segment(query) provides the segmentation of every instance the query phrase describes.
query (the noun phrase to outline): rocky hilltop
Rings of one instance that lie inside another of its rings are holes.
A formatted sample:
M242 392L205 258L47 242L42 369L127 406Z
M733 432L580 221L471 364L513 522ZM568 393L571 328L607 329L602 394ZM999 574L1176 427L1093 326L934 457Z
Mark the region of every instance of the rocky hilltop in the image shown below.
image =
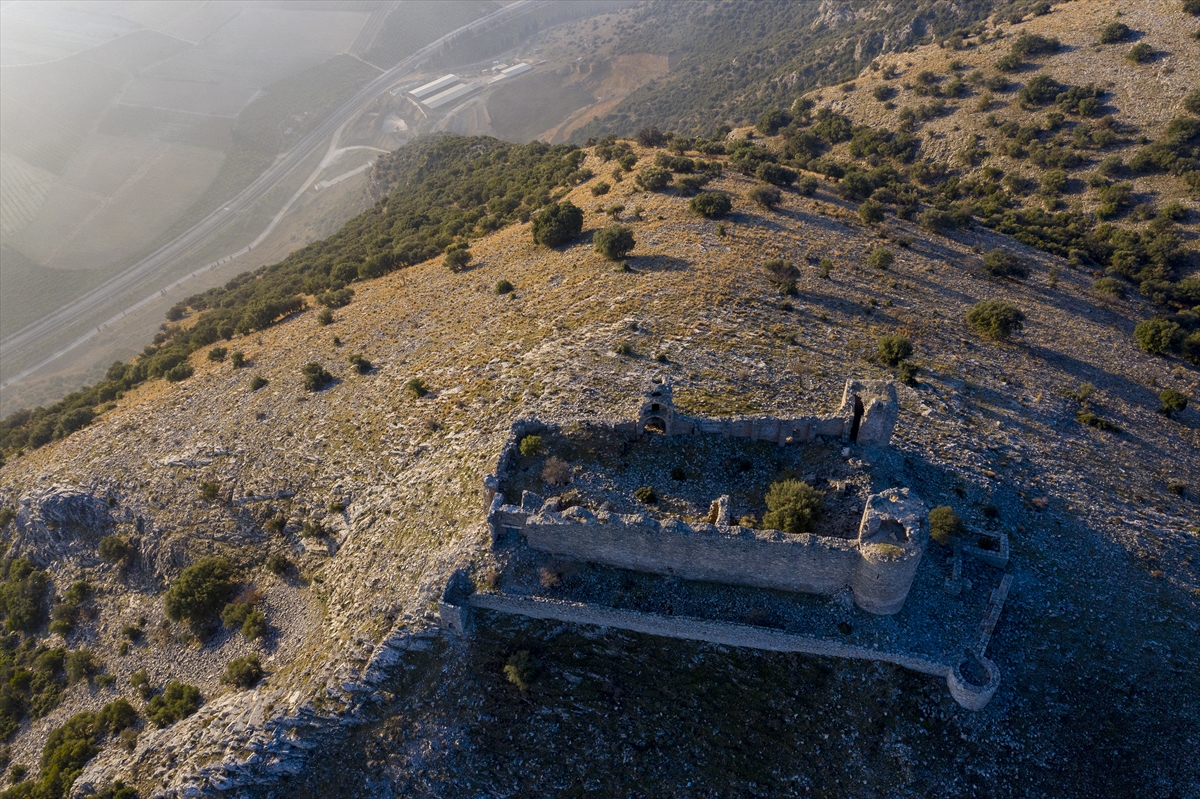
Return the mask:
M732 197L733 212L720 221L699 216L681 190L646 191L591 147L578 180L558 195L585 210L583 235L558 249L535 245L526 221L472 241L469 267L455 273L439 258L354 285L354 300L324 319L315 307L223 344L244 354L243 368L196 350L187 380L143 382L75 434L10 460L0 471L8 555L46 571L58 607L78 580L92 587L70 626L39 635L45 643L93 653L90 678L71 680L57 708L21 724L11 740L10 762L34 770L52 728L123 697L142 711L149 707L130 680L141 669L155 690L174 680L198 687L205 701L193 715L105 746L76 779L71 795L84 797L121 779L146 796L361 796L726 795L842 795L868 783L874 795L1195 795L1200 614L1198 368L1174 356L1144 353L1132 332L1149 314L1142 298L1097 293L1093 271L981 226L937 232L895 215L867 223L833 178L820 176L809 192L786 189L771 208L748 198L762 183L728 166L704 188ZM1005 529L1012 543L1012 596L989 651L1007 677L994 701L977 715L958 707L938 688L892 668L499 620L470 639L441 633L435 604L452 572L487 561L483 487L515 419L629 418L651 376L670 377L678 406L696 415L827 410L847 377L897 380L901 407L892 465L929 505L953 505L969 529ZM240 594L265 615L266 633L250 641L234 627L198 632L166 615L163 596L187 566L212 556L227 558ZM1024 328L1005 341L985 339L965 321L970 308L988 299L1010 302L1024 314ZM594 252L592 237L617 218L637 241L621 268ZM536 652L542 678L525 691L505 680L504 663L517 650ZM257 653L266 677L250 690L222 683L227 662ZM878 354L880 338L904 335L914 347L903 375ZM996 276L984 263L994 250L1021 259L1026 275ZM865 113L870 75L841 101L848 113ZM122 558L101 558L100 541L115 535L130 545ZM330 374L325 385L306 391L304 367L316 363ZM1163 413L1165 388L1192 399L1182 411ZM665 151L633 145L640 169Z

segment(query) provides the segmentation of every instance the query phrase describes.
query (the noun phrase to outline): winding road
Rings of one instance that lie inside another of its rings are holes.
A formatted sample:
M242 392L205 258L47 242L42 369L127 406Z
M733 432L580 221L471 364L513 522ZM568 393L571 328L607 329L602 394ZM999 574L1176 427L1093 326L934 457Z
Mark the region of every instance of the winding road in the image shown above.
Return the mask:
M333 137L335 147L337 133L381 92L432 54L446 41L463 32L492 24L503 18L526 12L544 4L548 0L518 0L436 39L375 78L305 136L289 151L240 193L186 232L153 252L123 272L111 278L87 293L36 322L0 341L0 359L20 362L47 345L50 339L136 289L139 282L168 268L175 262L206 242L273 189L292 171ZM63 348L0 383L0 388L6 387L39 370L92 338L104 327L158 297L165 290L158 290L121 311ZM172 287L211 267L241 255L263 240L294 201L293 196L252 244L174 282Z

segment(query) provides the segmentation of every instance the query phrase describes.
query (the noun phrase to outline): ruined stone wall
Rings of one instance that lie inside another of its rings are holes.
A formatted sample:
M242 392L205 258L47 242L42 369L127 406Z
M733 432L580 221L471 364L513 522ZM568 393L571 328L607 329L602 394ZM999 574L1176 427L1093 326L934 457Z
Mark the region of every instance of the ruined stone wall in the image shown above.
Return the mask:
M641 515L595 514L577 507L558 514L552 501L542 511L523 519L522 530L530 547L547 553L633 570L697 580L806 593L830 594L849 586L858 606L868 612L881 615L898 613L906 599L926 544L924 504L905 489L893 489L869 497L857 540L704 524L692 525L673 519L661 523ZM497 506L491 516L499 523L517 527L522 518L517 506ZM903 540L893 541L887 536L888 522L903 530Z
M981 656L979 660L988 677L985 685L977 686L964 679L960 666L941 663L919 655L855 646L838 641L817 638L766 628L685 617L667 616L543 598L480 593L462 599L464 606L452 608L456 622L467 607L539 619L591 625L677 639L699 641L727 646L884 662L922 673L944 678L952 698L965 708L976 711L985 707L994 695L1000 680L1000 671L993 662Z
M614 519L605 524L567 521L539 514L526 521L524 532L530 548L559 555L623 568L684 578L798 592L829 594L851 584L860 560L855 541L807 535L792 536L772 531L756 531L738 527L719 528L709 525L694 528L681 524L661 527L650 520L640 524Z

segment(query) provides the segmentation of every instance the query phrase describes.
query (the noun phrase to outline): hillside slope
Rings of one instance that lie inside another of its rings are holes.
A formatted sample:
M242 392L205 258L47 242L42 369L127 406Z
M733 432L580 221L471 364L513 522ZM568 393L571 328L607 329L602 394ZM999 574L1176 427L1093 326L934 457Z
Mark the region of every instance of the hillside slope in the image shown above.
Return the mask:
M1195 561L1200 417L1193 404L1172 419L1156 412L1166 386L1196 398L1200 371L1186 363L1142 354L1130 335L1141 314L1133 302L1096 299L1089 275L984 228L940 238L900 219L868 227L825 184L811 197L788 191L770 212L744 199L756 182L729 170L707 186L732 196L736 212L722 223L696 217L676 192L643 193L629 176L597 200L592 176L565 194L587 212L584 237L556 251L534 246L526 223L475 240L470 270L452 274L438 259L355 285L356 297L324 327L311 310L233 340L248 362L243 370L193 353L194 376L177 383L151 382L129 391L90 426L1 467L0 505L21 510L6 529L12 552L48 569L57 594L79 577L94 584L94 618L66 635L68 647L89 647L115 682L75 682L59 708L17 732L12 761L32 765L50 727L122 695L143 707L128 678L143 667L156 687L174 678L199 686L208 700L193 717L141 734L132 753L113 744L89 764L75 791L122 776L148 795L328 795L332 789L365 795L554 795L606 785L633 795L716 795L732 780L749 795L835 795L866 780L881 795L1096 794L1196 791L1197 687L1183 675L1196 662L1200 575ZM973 716L920 678L886 667L757 654L533 625L485 630L475 642L439 638L430 611L450 572L483 556L480 486L516 417L624 416L651 374L672 376L681 406L706 414L830 407L847 376L889 377L873 356L880 335L911 336L919 369L915 386L903 386L898 439L904 478L930 505L953 504L970 525L1002 524L1012 535L1016 584L993 647L1006 681L988 709ZM260 590L271 632L255 644L228 629L202 642L163 616L162 592L187 564L216 553L233 560L242 586ZM984 298L1010 300L1026 313L1025 332L1003 345L980 339L963 321L967 309ZM638 243L623 273L591 251L590 235L609 221L598 211L620 202ZM503 681L502 664L519 643L538 646L547 677L528 697ZM269 676L253 691L220 687L228 659L259 651ZM979 254L997 247L1018 253L1033 265L1026 281L988 278ZM561 675L580 657L612 682L603 692L572 693ZM96 557L97 539L112 532L128 535L137 553L125 571ZM782 296L761 264L773 256L797 265L797 297ZM820 722L794 724L794 692L818 695ZM301 368L321 363L336 380L322 391L305 392ZM148 633L121 656L122 628L140 616ZM1124 432L1101 431L1075 420L1082 406ZM266 567L270 554L284 554L297 568L276 577ZM887 270L865 265L880 245L896 255ZM726 768L688 768L722 761L723 745L744 739ZM374 371L360 375L347 361L352 353L369 358ZM591 154L582 166L606 175L613 165ZM795 751L819 750L810 767L796 765ZM415 377L430 391L419 399L406 388ZM651 731L692 730L669 741ZM500 279L516 290L497 297Z
M1195 234L1200 193L1177 175L1140 172L1128 166L1146 141L1162 141L1172 119L1188 115L1184 99L1200 85L1200 19L1186 15L1175 1L1127 2L1119 0L1091 0L1057 5L1046 15L1028 18L1019 25L1001 23L988 25L981 36L967 38L959 48L927 44L908 53L880 58L877 69L864 70L849 92L833 87L812 95L860 123L892 131L903 129L905 111L936 102L940 96L948 109L920 123L923 157L950 165L972 177L997 168L1008 181L1030 181L1025 200L1027 206L1095 212L1101 204L1099 186L1087 186L1085 178L1098 171L1110 184L1124 179L1133 185L1130 205L1176 200L1192 210L1187 225ZM1019 90L1039 75L1049 76L1059 88L1093 85L1102 92L1094 110L1082 116L1052 98L1028 103ZM1064 145L1074 152L1078 163L1066 166L1067 182L1061 192L1041 193L1035 190L1046 172L1060 167L1052 163L1038 164L1031 155L1037 145ZM1001 62L1021 36L1043 37L1061 43L1054 51L1024 57L1016 69L1003 70ZM1105 27L1123 24L1129 31L1114 41L1101 42ZM1131 61L1126 54L1142 44L1154 51L1145 63ZM1056 113L1062 127L1055 131L1048 121ZM960 94L946 92L957 77ZM989 89L990 81L1005 81L1003 88ZM1114 136L1096 139L1097 132L1110 130ZM1134 213L1128 222L1147 222ZM876 99L876 92L886 92L885 100ZM1037 133L1032 142L1025 131Z

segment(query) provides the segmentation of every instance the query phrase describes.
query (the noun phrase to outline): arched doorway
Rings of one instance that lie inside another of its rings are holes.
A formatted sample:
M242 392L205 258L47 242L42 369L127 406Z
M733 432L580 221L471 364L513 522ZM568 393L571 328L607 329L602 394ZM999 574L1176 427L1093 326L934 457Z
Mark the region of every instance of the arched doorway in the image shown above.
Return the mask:
M652 416L645 419L643 426L643 432L652 432L661 435L666 435L666 425L665 421L662 417Z

